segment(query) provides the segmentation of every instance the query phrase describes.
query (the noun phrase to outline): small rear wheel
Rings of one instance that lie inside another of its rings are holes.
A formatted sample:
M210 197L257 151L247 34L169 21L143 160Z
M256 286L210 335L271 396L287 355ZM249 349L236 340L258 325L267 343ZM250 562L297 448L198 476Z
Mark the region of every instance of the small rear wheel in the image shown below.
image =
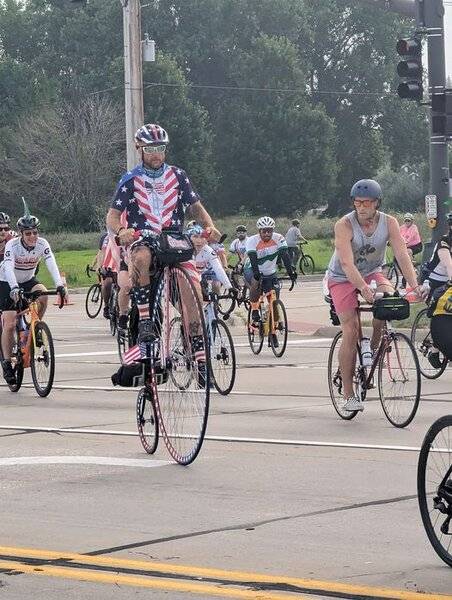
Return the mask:
M99 313L102 307L103 299L102 300L101 286L98 282L89 288L86 296L85 303L86 312L89 318L94 319Z
M221 395L226 395L230 393L234 385L236 374L236 360L234 346L231 334L228 328L224 322L220 320L216 320L212 322L210 357L212 377L214 386Z
M31 344L31 362L30 362L32 378L34 386L39 396L44 397L49 394L53 386L55 366L55 358L53 340L50 330L46 323L42 321L38 321L35 325L34 334L34 339Z
M149 454L154 454L158 446L159 436L158 420L156 408L151 389L147 387L142 387L139 392L137 399L136 408L137 424L139 436L144 450Z
M338 357L339 351L342 341L342 332L338 332L333 340L330 350L328 360L328 383L331 400L334 408L339 416L345 420L352 420L358 413L358 411L345 411L344 406L347 399L344 397L342 377L339 366L339 361ZM354 393L358 393L357 389Z

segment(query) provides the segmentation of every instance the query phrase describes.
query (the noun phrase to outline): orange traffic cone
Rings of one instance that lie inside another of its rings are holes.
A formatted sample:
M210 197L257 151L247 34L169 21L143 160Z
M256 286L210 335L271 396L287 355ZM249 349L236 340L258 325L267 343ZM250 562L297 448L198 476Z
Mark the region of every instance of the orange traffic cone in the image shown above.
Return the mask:
M74 303L70 301L67 285L65 274L64 272L60 272L61 279L65 288L66 288L66 294L64 300L64 305L73 305ZM59 306L60 303L58 297L57 295L54 305Z

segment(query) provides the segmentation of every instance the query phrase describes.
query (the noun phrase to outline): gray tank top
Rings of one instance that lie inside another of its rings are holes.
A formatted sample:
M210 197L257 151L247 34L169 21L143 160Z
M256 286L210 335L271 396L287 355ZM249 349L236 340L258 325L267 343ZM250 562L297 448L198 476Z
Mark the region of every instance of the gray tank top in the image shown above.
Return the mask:
M357 220L354 210L346 215L352 227L353 235L351 242L355 266L363 277L382 270L382 266L385 261L385 256L386 248L389 237L389 233L387 221L387 216L384 212L379 212L379 220L376 228L373 234L369 236L364 233ZM329 262L327 273L328 280L339 282L344 282L349 281L342 268L337 252L335 251Z

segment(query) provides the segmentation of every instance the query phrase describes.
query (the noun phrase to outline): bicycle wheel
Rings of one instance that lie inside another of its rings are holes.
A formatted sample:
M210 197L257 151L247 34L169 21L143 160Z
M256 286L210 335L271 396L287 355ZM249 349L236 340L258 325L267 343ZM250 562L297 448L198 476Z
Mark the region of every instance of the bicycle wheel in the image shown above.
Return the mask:
M50 393L53 384L55 367L55 357L53 341L51 333L46 323L42 321L38 321L35 325L34 334L34 343L31 343L31 359L30 364L33 383L36 390L39 396L44 397Z
M452 528L450 523L452 518L452 415L446 415L435 421L428 431L424 439L419 456L417 478L418 501L424 527L429 540L438 556L447 564L452 567Z
M300 257L299 262L299 271L304 275L311 275L314 273L315 267L314 261L312 257L310 255L304 254Z
M428 356L434 346L430 330L430 319L427 315L427 307L419 312L414 321L411 331L411 341L417 353L421 374L428 379L435 379L441 376L447 366L448 362L446 357L439 352L439 356L441 365L440 368L436 368L429 363Z
M333 340L329 353L328 360L328 383L331 401L338 415L345 420L352 420L358 413L358 411L347 411L343 409L346 399L343 394L343 387L342 378L339 367L338 355L342 340L342 332L338 332Z
M116 286L113 285L112 288L109 301L109 324L111 335L114 337L116 334L119 314L117 302L117 296L118 294Z
M231 391L235 382L236 372L236 361L234 345L230 331L224 322L220 320L214 320L212 324L210 355L211 372L214 386L221 395L228 395Z
M98 283L94 283L88 290L85 301L85 306L88 317L94 319L99 313L102 307L103 301L101 291L101 285Z
M418 359L412 343L406 335L398 332L390 333L389 341L385 342L384 349L380 356L378 367L378 386L380 398L384 413L392 425L399 428L407 426L413 419L418 409L421 387L421 379Z
M150 346L150 381L157 412L161 435L171 456L176 462L186 465L191 463L199 453L203 442L208 419L210 386L209 351L203 312L198 293L187 272L182 267L165 267L155 286L155 294L151 312L152 325L157 340ZM183 380L188 383L182 388L179 382Z
M275 317L275 338L271 333L270 340L271 348L275 356L279 358L283 356L287 345L288 331L288 325L287 316L284 304L281 300L275 300L273 306L273 314Z
M151 389L144 387L140 389L137 397L136 410L137 424L139 436L144 450L149 454L154 454L157 448L159 439L159 433L157 412L153 398Z
M23 356L19 346L18 340L19 338L17 328L14 331L14 335L13 348L11 356L11 361L15 375L16 380L16 384L7 384L11 392L18 392L21 387L23 380L24 371Z
M261 321L259 328L252 327L252 319L251 315L252 311L250 306L248 310L247 328L249 345L253 353L257 355L261 352L263 346L264 338L263 325Z

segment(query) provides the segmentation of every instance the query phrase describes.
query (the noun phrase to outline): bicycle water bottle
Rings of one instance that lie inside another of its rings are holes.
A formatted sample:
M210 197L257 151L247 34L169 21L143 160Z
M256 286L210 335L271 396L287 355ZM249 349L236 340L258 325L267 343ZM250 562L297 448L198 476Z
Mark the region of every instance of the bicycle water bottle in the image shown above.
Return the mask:
M362 363L364 367L367 367L371 366L372 362L372 352L370 344L370 339L364 336L361 340L361 349Z
M430 292L430 284L429 279L426 279L423 283L421 288L423 291Z
M374 293L377 289L377 284L376 280L372 279L369 286Z

